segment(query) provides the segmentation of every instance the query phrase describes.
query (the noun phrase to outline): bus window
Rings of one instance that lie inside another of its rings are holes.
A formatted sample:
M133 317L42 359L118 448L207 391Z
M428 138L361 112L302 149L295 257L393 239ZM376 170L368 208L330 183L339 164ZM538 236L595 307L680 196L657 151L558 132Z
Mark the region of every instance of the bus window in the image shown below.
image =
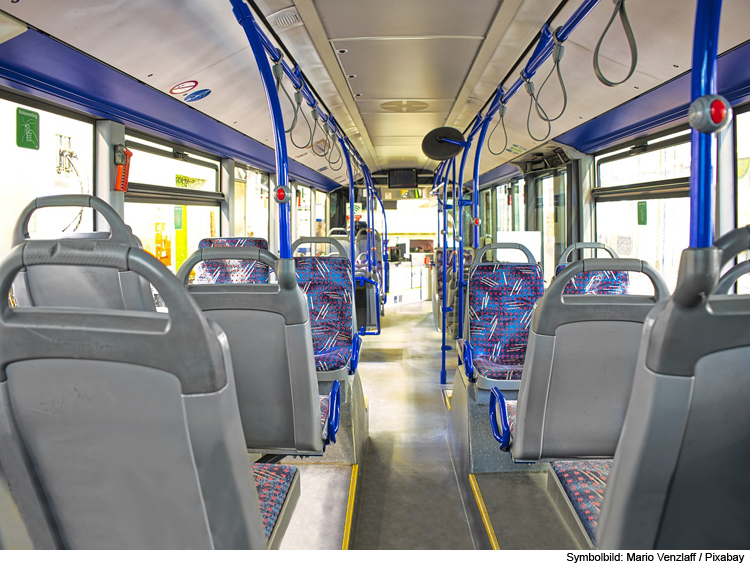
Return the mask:
M251 169L247 171L247 176L245 196L246 224L244 228L237 231L239 236L256 237L263 238L269 241L269 218L270 214L269 199L269 177L267 173Z
M6 169L0 178L0 193L3 199L3 209L0 213L0 258L4 258L11 250L11 232L22 209L38 196L66 194L92 194L94 134L93 124L27 105L0 99L0 121L5 137L0 142L0 156ZM68 233L93 231L94 222L93 213L90 209L60 207L38 210L32 216L28 228L31 238L56 238Z
M682 251L689 245L690 202L689 198L690 150L689 131L681 131L628 148L601 155L596 160L598 188L594 189L596 218L597 241L613 247L621 258L637 258L648 262L663 276L670 290L674 290ZM652 287L642 275L633 275L630 292L640 294L652 294Z
M689 198L663 198L657 199L596 202L597 241L614 248L620 258L635 258L647 261L663 276L670 290L674 290L682 251L689 243ZM652 295L653 291L650 281L642 275L632 275L630 293Z
M566 206L566 197L567 183L565 171L554 175L535 177L529 189L530 197L533 193L533 198L529 202L527 217L528 230L541 231L542 235L542 264L545 282L549 283L554 274L557 261L567 245Z
M126 202L125 207L125 222L132 227L133 232L141 240L144 249L155 256L175 273L188 256L198 249L200 239L220 236L219 225L219 206L199 206Z

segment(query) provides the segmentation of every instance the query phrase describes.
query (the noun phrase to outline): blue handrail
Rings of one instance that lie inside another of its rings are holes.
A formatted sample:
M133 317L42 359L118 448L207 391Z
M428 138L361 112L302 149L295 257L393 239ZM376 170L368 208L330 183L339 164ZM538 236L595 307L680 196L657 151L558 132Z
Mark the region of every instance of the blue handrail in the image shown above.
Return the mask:
M692 127L691 135L690 224L690 247L709 247L713 245L715 216L714 212L715 170L717 154L717 133L703 133ZM722 0L698 0L695 22L691 85L691 101L703 96L717 93L717 56L720 16Z
M336 436L338 432L340 423L340 384L339 380L335 380L332 384L329 396L329 412L327 434L327 439L326 443L331 444L336 443Z
M388 265L389 261L388 252L388 240L387 219L384 204L376 189L375 192L375 196L379 203L383 214L383 218L384 234L382 240L382 250L384 266L384 289L383 304L387 303L389 273L389 269Z
M235 17L244 30L260 72L271 116L274 135L277 178L277 187L288 187L288 164L287 145L282 112L273 74L264 50L263 36L260 32L256 22L247 4L242 0L230 0ZM289 202L280 202L279 207L279 257L288 259L292 257L291 244L291 215Z
M347 169L349 184L349 214L350 230L349 234L350 240L350 264L353 280L356 276L355 259L355 231L354 216L355 188L353 170L349 151L345 148L343 139L339 138L342 147L342 151Z
M473 351L469 342L464 339L459 339L458 342L459 349L462 353L462 360L467 377L471 383L476 382L476 376L473 361Z
M349 375L355 375L358 365L361 350L362 342L361 336L356 331L353 336L352 345L352 354L349 366Z
M506 402L504 397L499 388L493 387L490 392L489 411L490 424L494 438L499 442L501 450L507 452L510 450L511 440L511 433L508 420ZM499 425L497 421L497 406L500 405L500 415L501 421Z
M449 346L446 345L447 313L453 310L447 306L446 298L447 296L447 274L448 264L447 241L448 216L447 200L448 175L451 169L451 166L455 167L455 159L451 159L443 167L445 170L442 176L442 186L443 190L442 195L443 222L442 235L443 257L442 279L443 294L441 311L442 315L442 335L441 358L441 384L447 384L446 355Z

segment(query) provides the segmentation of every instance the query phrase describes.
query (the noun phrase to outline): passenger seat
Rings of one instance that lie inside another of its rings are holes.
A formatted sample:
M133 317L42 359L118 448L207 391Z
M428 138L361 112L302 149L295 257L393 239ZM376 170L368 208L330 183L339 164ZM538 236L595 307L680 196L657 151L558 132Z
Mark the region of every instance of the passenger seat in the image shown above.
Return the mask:
M46 265L27 267L20 271L13 284L13 292L17 303L21 306L41 306L74 307L142 311L156 311L150 284L134 273L110 268L92 267L60 267ZM36 209L55 207L90 207L103 216L109 225L111 232L77 233L66 235L67 239L96 239L103 243L119 244L134 247L140 247L140 243L113 208L101 199L88 195L56 195L36 198L21 212L13 232L13 246L19 246L29 240L28 224Z
M176 277L154 257L133 246L90 240L29 241L14 248L0 266L0 294L7 295L16 276L24 267L105 267L140 275L156 287L169 309L169 314L78 308L35 307L10 309L7 298L0 299L0 461L35 548L116 549L237 549L278 547L299 493L298 472L292 466L251 466L245 448L227 337L216 324L207 320ZM261 513L257 487L261 490L265 512Z

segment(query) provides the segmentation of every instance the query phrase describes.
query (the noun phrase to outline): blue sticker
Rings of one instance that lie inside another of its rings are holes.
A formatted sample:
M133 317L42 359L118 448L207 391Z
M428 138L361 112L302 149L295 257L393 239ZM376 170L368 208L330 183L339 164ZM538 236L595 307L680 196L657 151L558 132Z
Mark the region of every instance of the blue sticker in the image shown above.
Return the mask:
M202 89L189 94L184 97L184 102L191 102L195 101L200 100L206 97L211 93L211 89Z

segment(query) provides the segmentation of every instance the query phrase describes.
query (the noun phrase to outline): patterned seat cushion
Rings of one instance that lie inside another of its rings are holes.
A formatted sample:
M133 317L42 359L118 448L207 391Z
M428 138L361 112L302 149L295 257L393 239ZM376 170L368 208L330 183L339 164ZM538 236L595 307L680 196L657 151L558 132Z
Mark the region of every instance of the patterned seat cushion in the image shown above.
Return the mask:
M486 357L474 358L474 367L481 375L490 379L501 380L520 380L522 375L523 365L507 365L495 362Z
M576 274L570 281L564 289L563 294L581 295L585 294L608 295L623 295L628 293L629 283L629 274L625 271L587 271ZM556 269L556 276L567 266L565 265L558 265Z
M443 280L442 276L443 266L443 253L442 248L437 248L435 255L435 264L437 271L437 293L441 300L443 297ZM466 268L470 266L473 258L472 252L468 249L464 249L464 267ZM452 269L455 258L455 254L452 249L447 250L448 256L448 266ZM449 279L451 273L449 271Z
M269 266L253 260L206 260L195 266L195 284L229 284L233 283L264 284L269 283ZM261 238L208 238L200 241L199 249L210 247L237 247L244 246L268 249L268 244L266 240Z
M469 288L469 337L473 352L474 365L481 375L490 379L520 379L524 361L533 306L543 293L541 269L538 265L491 263L476 265L470 273Z
M349 260L339 257L295 257L298 284L307 297L309 310L316 367L316 371L332 371L346 367L350 360L353 336L352 305L352 278Z
M256 488L259 498L261 515L262 515L266 538L270 538L284 503L289 492L297 470L296 466L277 464L261 464L255 463L253 467Z
M605 488L612 465L613 460L578 460L576 461L559 461L551 464L584 528L591 539L592 544L596 545L596 530Z

